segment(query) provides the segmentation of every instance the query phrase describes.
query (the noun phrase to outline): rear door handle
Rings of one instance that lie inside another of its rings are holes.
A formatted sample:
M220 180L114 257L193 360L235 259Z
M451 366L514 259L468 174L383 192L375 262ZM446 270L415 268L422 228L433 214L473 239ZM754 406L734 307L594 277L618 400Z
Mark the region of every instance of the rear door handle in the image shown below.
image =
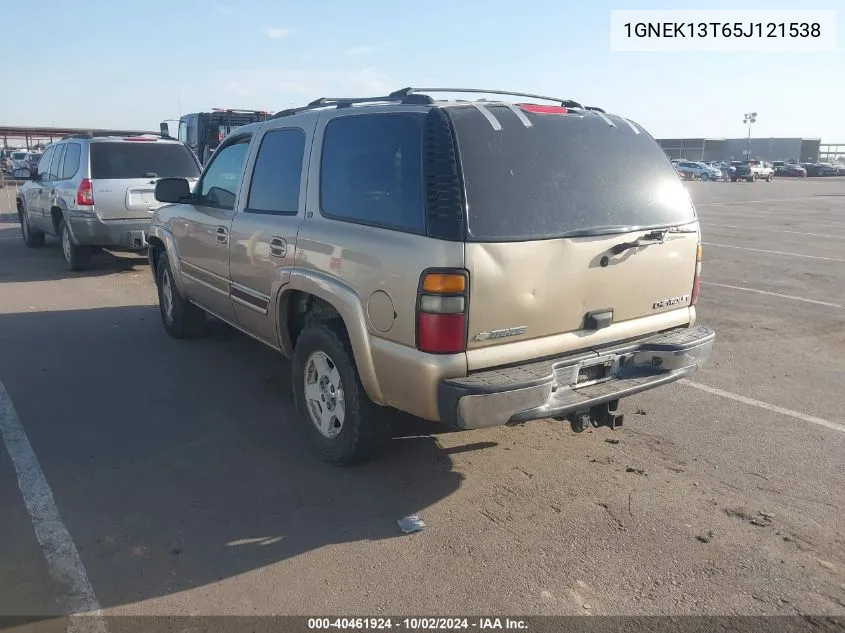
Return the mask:
M283 238L275 236L271 238L270 245L270 251L272 256L281 258L285 257L287 248L287 243Z
M217 229L217 240L219 243L226 244L228 241L228 233L226 227L220 225Z

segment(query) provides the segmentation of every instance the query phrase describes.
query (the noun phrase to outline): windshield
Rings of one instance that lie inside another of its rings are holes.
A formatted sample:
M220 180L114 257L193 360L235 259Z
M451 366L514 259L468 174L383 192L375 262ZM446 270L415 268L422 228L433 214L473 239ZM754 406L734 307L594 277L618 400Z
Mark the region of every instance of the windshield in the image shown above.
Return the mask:
M170 142L101 142L91 144L91 173L93 179L129 179L155 177L162 178L172 177L195 178L199 176L199 169L190 151L182 144Z
M635 133L623 119L615 118L615 127L596 114L556 114L521 112L532 124L528 127L505 105L489 105L486 109L495 116L502 128L496 131L484 114L474 107L456 107L449 110L455 128L465 184L468 209L468 239L472 241L510 241L553 238L584 229L666 226L689 222L695 217L688 193L662 148L645 132Z
M25 158L26 157L26 153L22 152L15 152L11 154L12 159L17 160L21 160Z

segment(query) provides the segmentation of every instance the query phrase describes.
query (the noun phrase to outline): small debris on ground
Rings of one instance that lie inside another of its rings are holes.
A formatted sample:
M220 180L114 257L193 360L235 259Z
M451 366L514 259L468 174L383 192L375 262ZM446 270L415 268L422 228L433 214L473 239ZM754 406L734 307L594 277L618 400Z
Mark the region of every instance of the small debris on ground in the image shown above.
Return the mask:
M714 535L712 531L708 531L706 535L697 535L695 539L702 543L709 543L712 539Z
M402 531L406 534L421 531L426 525L420 518L418 515L410 515L398 520L397 523Z
M646 470L628 466L625 471L628 473L635 473L643 476L647 476Z
M606 437L605 442L611 444L616 445L620 443L620 440L616 438L607 438Z
M637 408L635 411L635 415L647 415L647 413L644 409L640 408Z

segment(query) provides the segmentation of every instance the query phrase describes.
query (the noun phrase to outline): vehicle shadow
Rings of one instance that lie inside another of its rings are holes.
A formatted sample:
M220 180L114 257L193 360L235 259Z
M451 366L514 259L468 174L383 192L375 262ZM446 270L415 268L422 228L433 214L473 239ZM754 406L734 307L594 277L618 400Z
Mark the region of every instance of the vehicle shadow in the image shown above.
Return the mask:
M69 271L62 256L58 239L48 235L44 246L37 248L27 248L23 243L19 225L15 225L0 228L0 283L56 280L71 277L90 277L145 270L148 266L148 259L135 253L112 252L103 250L93 254L89 265L86 269L79 271Z
M287 360L223 324L212 324L203 339L176 342L163 332L157 306L128 307L0 315L0 346L9 352L0 355L0 377L13 401L102 606L108 608L185 591L310 554L314 565L327 564L324 547L405 538L396 522L404 516L421 512L454 493L461 485L462 475L453 470L449 453L483 449L495 443L470 443L443 451L433 433L439 426L396 414L396 437L380 460L350 468L333 468L313 456L293 411ZM327 570L325 591L332 591L332 574ZM1 527L0 538L16 538Z

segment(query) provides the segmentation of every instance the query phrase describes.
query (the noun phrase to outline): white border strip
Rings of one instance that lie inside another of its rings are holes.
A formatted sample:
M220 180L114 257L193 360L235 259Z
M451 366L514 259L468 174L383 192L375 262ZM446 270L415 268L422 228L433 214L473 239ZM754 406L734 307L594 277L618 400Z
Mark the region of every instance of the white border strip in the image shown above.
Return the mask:
M56 601L65 608L69 615L88 614L87 616L69 619L68 631L84 630L106 632L105 622L100 618L100 606L74 543L62 520L53 495L4 385L0 382L0 432L17 476L18 485L48 566L50 575L61 592Z

